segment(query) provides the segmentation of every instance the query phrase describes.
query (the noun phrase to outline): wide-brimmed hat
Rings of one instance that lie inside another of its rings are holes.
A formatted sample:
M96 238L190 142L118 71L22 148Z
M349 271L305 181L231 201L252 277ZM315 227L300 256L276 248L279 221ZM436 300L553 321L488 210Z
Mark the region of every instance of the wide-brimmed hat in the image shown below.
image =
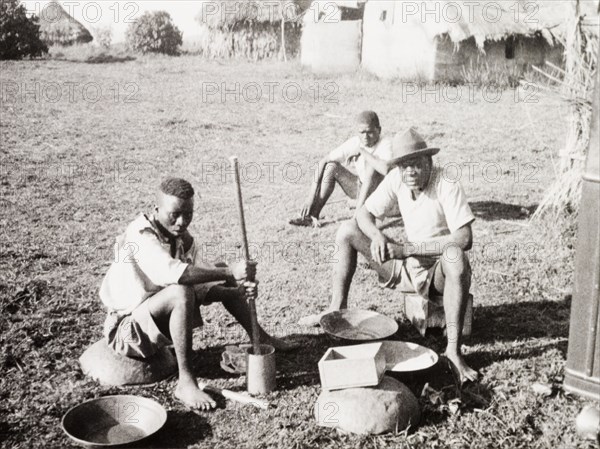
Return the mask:
M420 134L413 128L409 128L408 130L402 133L397 133L394 137L392 147L392 160L396 163L415 156L432 156L438 153L441 149L437 148L429 147Z

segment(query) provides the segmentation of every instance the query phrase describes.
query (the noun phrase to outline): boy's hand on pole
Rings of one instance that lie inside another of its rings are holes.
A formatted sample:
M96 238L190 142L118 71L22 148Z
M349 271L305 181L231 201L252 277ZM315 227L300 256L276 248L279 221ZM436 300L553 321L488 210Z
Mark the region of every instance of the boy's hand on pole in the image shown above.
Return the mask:
M244 282L243 282L239 288L243 298L247 300L252 299L256 300L256 299L258 295L258 281L252 282L246 281Z

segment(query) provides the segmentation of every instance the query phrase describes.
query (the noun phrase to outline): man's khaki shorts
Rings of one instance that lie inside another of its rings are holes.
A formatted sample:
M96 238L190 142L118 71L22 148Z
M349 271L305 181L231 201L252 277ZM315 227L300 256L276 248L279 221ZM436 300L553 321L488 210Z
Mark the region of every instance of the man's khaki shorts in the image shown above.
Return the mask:
M429 258L421 258L410 257L405 259L394 259L386 261L383 265L392 273L389 279L385 279L380 276L379 281L382 286L386 288L397 289L405 293L415 293L426 299L431 300L429 293L435 272L439 263L439 259Z
M148 307L147 299L129 314L124 316L115 311L109 312L104 323L104 335L109 346L118 354L129 357L148 358L153 356L161 348L172 344L171 340L160 331L151 314ZM194 285L197 301L202 305L208 305L207 298L208 293L212 287L223 284L221 282L211 282Z

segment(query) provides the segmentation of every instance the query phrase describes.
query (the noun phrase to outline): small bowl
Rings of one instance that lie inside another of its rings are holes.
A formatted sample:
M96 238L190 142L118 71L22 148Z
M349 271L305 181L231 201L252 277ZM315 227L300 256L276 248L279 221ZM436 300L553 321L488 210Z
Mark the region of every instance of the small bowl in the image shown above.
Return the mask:
M390 371L398 373L412 373L423 372L430 369L438 363L439 357L435 351L415 343L408 342L388 340L383 342L383 350L385 355L386 365L386 371Z
M329 313L323 316L320 321L321 328L329 335L341 341L362 342L381 340L387 338L396 333L398 329L397 321L373 311L354 309L345 309Z
M147 398L130 395L116 395L102 397L84 402L72 408L63 416L62 423L63 431L74 441L84 446L103 447L119 446L137 442L152 435L162 428L167 418L167 412L159 403Z

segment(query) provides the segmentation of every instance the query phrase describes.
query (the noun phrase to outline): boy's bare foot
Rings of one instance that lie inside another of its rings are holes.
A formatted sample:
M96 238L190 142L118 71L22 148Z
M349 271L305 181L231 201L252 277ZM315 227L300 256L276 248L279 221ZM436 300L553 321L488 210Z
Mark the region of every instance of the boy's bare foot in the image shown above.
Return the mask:
M467 381L477 381L479 376L479 372L471 368L466 364L462 356L457 354L450 354L447 350L444 354L447 359L451 362L457 373L459 377L461 384Z
M195 381L184 381L180 380L174 392L174 396L186 406L193 409L203 410L207 411L216 408L216 403L212 397L200 389Z

